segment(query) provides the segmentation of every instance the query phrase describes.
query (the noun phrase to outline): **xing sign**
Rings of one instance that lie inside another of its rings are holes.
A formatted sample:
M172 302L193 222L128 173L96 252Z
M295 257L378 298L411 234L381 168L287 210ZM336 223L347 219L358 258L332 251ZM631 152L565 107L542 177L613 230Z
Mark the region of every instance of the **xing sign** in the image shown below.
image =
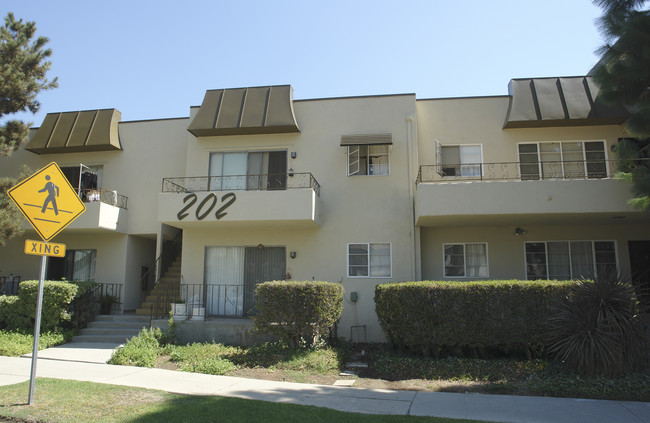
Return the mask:
M30 255L36 255L56 257L65 257L66 249L65 244L50 243L39 241L30 240L26 240L24 252Z
M87 209L56 163L52 162L26 179L7 191L8 194L44 241L48 241L59 233Z

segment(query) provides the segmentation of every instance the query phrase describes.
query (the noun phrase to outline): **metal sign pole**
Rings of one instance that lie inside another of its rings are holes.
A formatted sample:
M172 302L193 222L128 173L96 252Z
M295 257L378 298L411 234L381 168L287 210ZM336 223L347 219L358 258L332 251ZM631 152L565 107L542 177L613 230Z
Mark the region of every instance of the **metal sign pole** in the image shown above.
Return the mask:
M36 314L35 321L34 338L32 358L30 380L28 404L33 406L34 400L34 395L36 372L38 353L40 330L42 310L44 283L44 278L46 267L46 257L44 254L42 257L39 281L39 288L37 300Z

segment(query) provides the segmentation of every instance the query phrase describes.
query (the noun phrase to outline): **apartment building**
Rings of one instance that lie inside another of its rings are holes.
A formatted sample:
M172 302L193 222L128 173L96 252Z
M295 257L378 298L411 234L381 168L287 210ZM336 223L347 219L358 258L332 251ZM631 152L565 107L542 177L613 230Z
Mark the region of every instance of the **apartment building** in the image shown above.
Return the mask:
M324 280L345 285L344 309L337 335L351 340L380 341L384 339L374 311L374 289L377 284L412 280L563 279L594 275L598 270L648 276L650 247L649 215L629 208L630 186L611 177L617 168L611 147L626 136L621 126L628 114L624 108L602 105L590 77L512 79L507 96L418 100L414 94L295 100L289 85L207 91L201 106L192 107L184 118L122 122L116 109L48 114L25 148L2 160L1 175L16 175L23 163L35 170L55 160L87 204L87 212L52 241L68 245L65 259L48 258L48 278L87 279L113 285L121 300L118 310L151 313L151 291L163 281L209 322L247 316L254 307L254 286L265 280ZM37 235L28 229L23 237L9 242L0 255L0 278L18 274L23 280L38 278L38 258L23 254L24 240Z

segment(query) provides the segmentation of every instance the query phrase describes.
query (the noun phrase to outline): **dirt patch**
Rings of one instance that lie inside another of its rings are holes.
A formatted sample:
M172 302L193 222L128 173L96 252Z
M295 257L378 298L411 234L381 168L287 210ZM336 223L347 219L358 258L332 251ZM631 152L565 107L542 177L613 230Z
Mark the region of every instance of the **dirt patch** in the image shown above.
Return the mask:
M156 365L156 368L164 369L169 370L178 370L180 366L176 363L171 361L171 357L167 355L168 356L162 356L158 357Z

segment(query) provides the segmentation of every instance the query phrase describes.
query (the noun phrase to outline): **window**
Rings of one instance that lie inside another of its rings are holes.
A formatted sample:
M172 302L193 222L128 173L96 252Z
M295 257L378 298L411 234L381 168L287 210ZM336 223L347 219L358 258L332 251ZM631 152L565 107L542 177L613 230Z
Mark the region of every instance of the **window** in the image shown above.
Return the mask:
M445 277L488 278L487 243L460 243L458 244L443 244Z
M101 190L102 186L103 165L88 166L81 164L78 166L73 166L61 167L61 171L70 183L74 190L80 192L80 196L83 201L88 201L92 200L94 191Z
M390 175L389 156L389 145L352 145L348 147L348 176L357 175Z
M204 281L206 288L206 310L208 315L239 316L247 314L254 309L254 292L257 285L262 282L285 279L286 271L286 248L264 246L264 248L252 247L224 247L210 246L205 248Z
M605 150L603 141L594 141L590 142L559 142L529 143L519 144L519 155L521 179L530 180L561 178L566 179L587 178L605 178L607 174Z
M67 250L64 258L49 257L47 265L47 278L50 280L60 280L64 278L68 280L79 281L90 281L94 280L96 254L96 250Z
M441 176L453 176L470 177L481 176L482 150L481 145L462 145L458 146L440 146L440 162Z
M391 245L388 243L355 243L353 244L348 244L348 277L391 277Z
M556 241L554 242L526 242L525 246L527 279L531 280L540 279L563 280L574 279L582 277L590 278L599 273L608 274L612 271L616 275L617 269L615 245L613 241Z
M287 167L287 151L271 151L269 152L245 152L223 153L211 153L209 167L209 188L214 191L229 190L273 190L286 189Z

